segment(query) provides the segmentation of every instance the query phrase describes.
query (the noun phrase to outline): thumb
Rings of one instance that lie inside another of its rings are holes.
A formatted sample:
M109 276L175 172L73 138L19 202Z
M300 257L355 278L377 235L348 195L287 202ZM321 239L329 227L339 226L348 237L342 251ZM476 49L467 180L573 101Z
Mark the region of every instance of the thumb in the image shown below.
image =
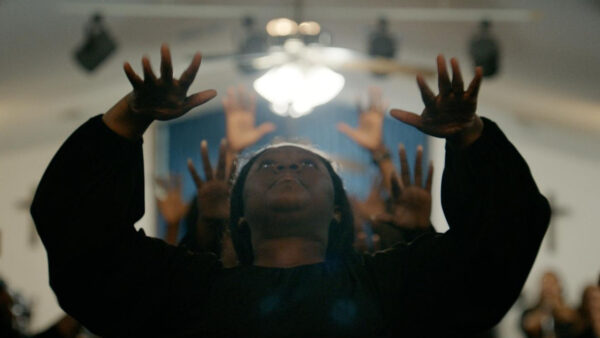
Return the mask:
M357 136L357 130L351 127L348 124L341 122L337 124L337 127L338 131L339 131L346 135L353 140L357 141L356 140Z
M276 129L276 125L273 123L269 122L265 122L265 123L260 124L256 129L261 138L264 135L274 131Z
M422 127L422 123L421 118L419 115L403 110L397 109L393 109L390 111L390 115L396 119L399 120L404 123L412 126L417 128L421 128Z

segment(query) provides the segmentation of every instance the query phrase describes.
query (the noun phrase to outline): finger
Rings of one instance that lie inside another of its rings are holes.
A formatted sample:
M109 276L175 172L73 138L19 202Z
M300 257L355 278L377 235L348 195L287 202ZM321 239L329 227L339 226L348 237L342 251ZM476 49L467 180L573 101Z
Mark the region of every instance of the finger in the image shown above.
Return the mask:
M399 120L404 123L412 126L416 128L421 129L423 125L421 117L417 114L402 110L398 109L393 109L390 111L390 115L398 120Z
M428 168L428 173L425 186L426 190L431 193L432 185L433 172L434 170L433 163L430 161Z
M154 83L158 80L157 79L152 69L150 61L148 57L146 56L145 55L142 59L142 63L144 76L144 82L147 83Z
M468 88L465 94L465 97L470 100L476 100L477 98L482 79L483 75L483 71L481 67L476 67L475 71L475 75Z
M230 103L228 98L226 97L221 100L223 107L225 113L228 114L226 113L230 112Z
M197 106L201 105L210 100L214 98L217 94L218 93L214 90L210 89L211 90L206 90L192 95L187 97L185 100L184 105L184 111L186 112Z
M243 110L248 111L250 103L249 101L250 101L249 95L245 87L246 86L244 86L240 84L238 87L238 100L240 105Z
M167 44L162 44L161 49L161 77L163 81L167 82L171 82L172 80L173 73L171 56L169 48Z
M165 189L166 191L169 187L169 184L165 178L161 177L156 177L155 180L156 184L161 188Z
M201 187L202 187L203 183L202 179L200 177L197 172L193 163L191 159L188 158L187 164L188 170L189 171L191 175L195 185L198 191Z
M423 148L420 144L417 148L414 171L415 170L414 180L415 184L416 185L420 187L423 183L422 178L422 162Z
M447 70L445 57L441 54L437 56L438 79L439 94L444 96L450 94L451 86Z
M372 110L379 111L381 108L382 97L382 93L381 88L380 88L376 86L371 86L369 89L369 109Z
M402 187L398 179L397 174L396 176L395 174L391 176L391 187L392 199L395 201L399 200L402 194Z
M451 63L453 79L452 77L452 90L455 94L458 97L462 97L462 96L464 89L464 85L459 65L458 60L455 58L451 58L450 63Z
M347 136L354 141L356 141L358 136L359 131L351 127L347 124L343 122L339 122L336 126L338 130Z
M200 66L202 57L200 53L196 53L191 63L188 67L182 74L180 77L179 81L180 85L184 87L185 88L189 88L189 87L194 80Z
M252 94L249 95L248 104L248 111L253 113L254 115L256 111L256 95Z
M259 136L258 139L259 139L265 135L272 132L276 129L276 125L273 123L269 122L265 122L258 126L256 129Z
M226 141L225 139L221 139L219 150L219 154L217 167L216 178L219 180L224 180L225 178L226 164L226 160L227 154L226 156L227 146Z
M181 175L176 174L171 176L171 181L173 189L177 191L177 192L181 192L182 188L182 180Z
M426 106L428 106L432 105L435 101L435 95L427 84L424 78L421 74L418 74L416 80L417 78L417 83L420 90L421 96L423 101Z
M236 87L229 87L227 90L227 98L229 105L231 109L235 110L239 109L239 102L237 92L235 88Z
M207 142L206 140L202 140L201 143L201 156L204 170L205 174L205 180L208 181L213 179L213 171L209 158Z
M143 81L135 72L132 68L128 61L123 64L124 71L129 81L132 85L135 90L143 85Z
M404 187L406 187L410 185L410 172L409 165L407 159L406 152L405 148L403 144L400 144L398 149L399 153L401 168L401 176Z

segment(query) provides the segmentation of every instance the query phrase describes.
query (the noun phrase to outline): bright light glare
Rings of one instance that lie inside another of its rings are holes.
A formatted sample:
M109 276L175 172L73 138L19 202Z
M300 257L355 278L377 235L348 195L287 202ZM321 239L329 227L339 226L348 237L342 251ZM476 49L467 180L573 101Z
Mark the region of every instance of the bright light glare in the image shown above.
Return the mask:
M278 19L273 19L268 22L266 28L268 34L272 36L287 36L296 34L298 30L298 24L294 21L290 19L286 18L276 18Z
M346 82L343 76L324 66L313 66L303 67L295 63L291 63L270 70L254 82L254 87L257 92L271 103L273 111L279 115L297 118L308 114L317 106L328 102L338 95Z
M300 33L306 35L317 35L320 33L321 29L320 24L314 21L307 21L301 23L298 28Z

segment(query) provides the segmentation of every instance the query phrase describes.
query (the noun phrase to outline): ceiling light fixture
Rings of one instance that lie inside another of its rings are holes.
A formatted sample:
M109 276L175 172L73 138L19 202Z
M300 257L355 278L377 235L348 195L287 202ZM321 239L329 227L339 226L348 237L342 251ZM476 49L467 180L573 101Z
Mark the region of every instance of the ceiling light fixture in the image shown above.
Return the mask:
M344 77L325 66L317 65L304 65L297 62L293 62L272 69L259 78L254 83L254 89L263 97L271 103L272 110L278 115L296 118L309 114L317 106L327 103L340 93L345 83Z
M271 36L276 37L295 35L298 31L298 24L294 21L290 19L286 18L277 18L269 21L266 26L267 33Z

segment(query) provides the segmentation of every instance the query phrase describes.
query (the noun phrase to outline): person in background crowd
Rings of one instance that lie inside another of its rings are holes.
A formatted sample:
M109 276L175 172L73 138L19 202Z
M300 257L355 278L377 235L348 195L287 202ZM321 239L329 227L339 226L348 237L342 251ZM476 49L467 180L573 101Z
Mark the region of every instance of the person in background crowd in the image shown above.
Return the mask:
M5 338L25 338L29 337L34 338L74 338L78 335L82 328L80 324L73 318L67 315L63 317L44 331L34 335L29 336L19 330L16 324L16 318L13 312L14 301L5 282L0 279L0 337Z
M576 336L580 326L580 319L576 311L567 305L563 299L562 288L558 276L553 271L548 271L542 277L540 297L538 302L534 307L527 310L522 314L521 325L523 331L528 337L535 338L540 338L555 337L559 338L572 337Z

